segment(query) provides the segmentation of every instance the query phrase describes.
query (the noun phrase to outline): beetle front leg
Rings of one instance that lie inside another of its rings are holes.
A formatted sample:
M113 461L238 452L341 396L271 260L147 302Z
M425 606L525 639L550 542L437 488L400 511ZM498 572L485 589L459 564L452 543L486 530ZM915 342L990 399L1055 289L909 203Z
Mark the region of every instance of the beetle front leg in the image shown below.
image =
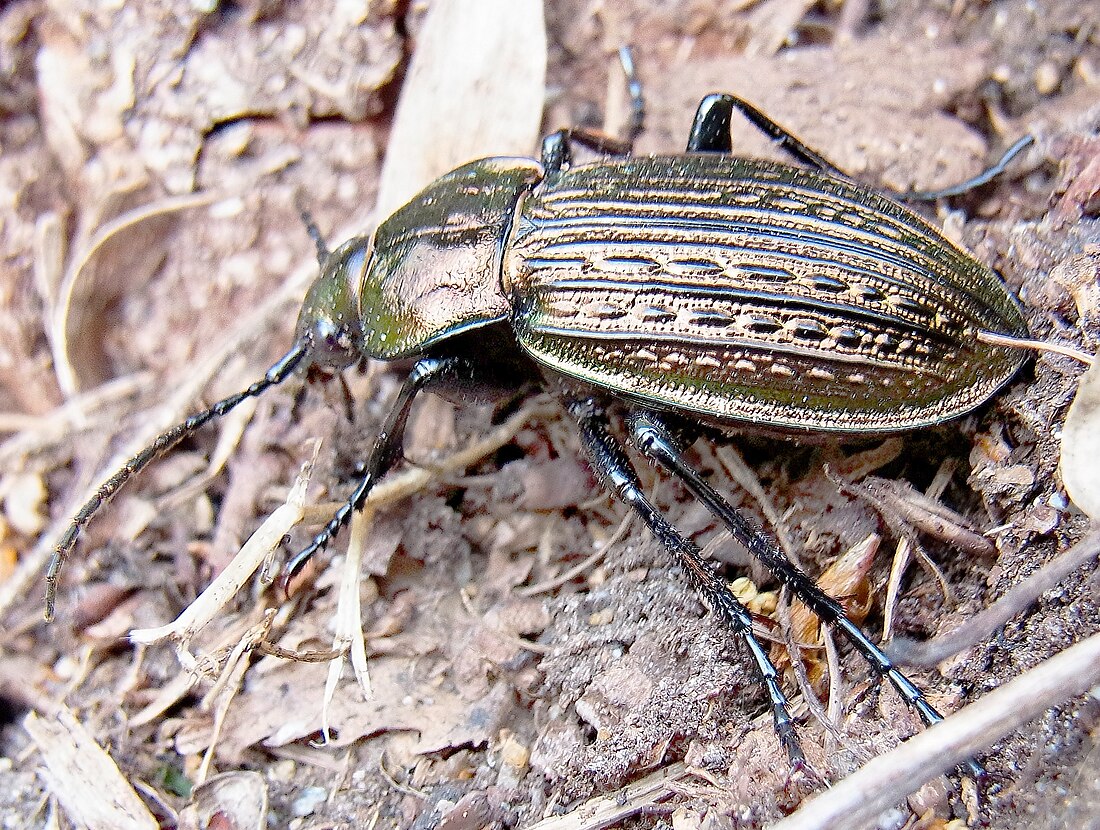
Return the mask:
M683 569L693 587L711 610L743 640L752 656L770 700L776 733L790 760L793 770L805 767L805 758L796 734L787 699L780 686L778 672L765 649L753 632L751 614L741 603L722 579L706 565L698 546L680 534L645 496L636 473L619 442L612 434L604 410L591 399L568 401L565 406L578 423L583 443L595 470L605 485L640 516L652 533Z
M433 384L462 372L473 372L473 368L467 359L451 357L447 358L423 358L416 363L401 388L370 455L363 473L354 491L307 547L298 552L284 567L281 579L284 590L312 557L327 546L332 539L350 519L354 511L361 509L369 493L381 478L403 457L403 439L412 404L418 393Z

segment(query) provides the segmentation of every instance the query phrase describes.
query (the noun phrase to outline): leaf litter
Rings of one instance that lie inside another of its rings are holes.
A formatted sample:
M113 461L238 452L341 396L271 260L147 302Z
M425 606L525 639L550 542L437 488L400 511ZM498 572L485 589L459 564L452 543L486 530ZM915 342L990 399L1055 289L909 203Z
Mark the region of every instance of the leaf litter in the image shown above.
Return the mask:
M153 647L127 659L99 643L76 668L66 662L88 635L37 628L37 578L50 545L95 469L112 469L107 444L69 447L65 431L13 454L49 487L51 524L37 546L22 536L19 569L0 589L0 607L11 619L0 660L26 659L29 641L68 687L79 717L104 743L119 735L111 717L146 710L115 758L127 776L148 776L162 747L197 781L203 752L210 772L239 764L270 771L262 787L280 816L319 785L328 795L305 821L411 824L476 801L483 823L592 827L633 817L695 827L705 816L759 826L798 805L767 719L756 713L752 678L639 527L617 533L623 510L602 496L573 508L538 497L514 506L475 480L500 476L494 448L465 460L476 468L466 483L411 467L398 492L417 495L404 510L380 509L367 543L378 555L359 587L365 630L358 680L344 675L328 703L329 749L314 750L305 741L321 737L327 667L239 653L244 674L225 678L229 705L206 712L193 703L211 682L180 671L170 654ZM336 15L309 2L284 11L247 3L238 16L204 17L195 4L180 4L172 21L70 3L85 28L67 26L57 3L40 13L41 40L21 40L28 7L5 8L3 36L31 56L40 48L49 153L29 139L0 173L25 200L3 218L12 279L29 281L34 219L51 211L93 228L113 219L101 195L139 166L148 176L147 204L219 185L241 195L179 214L145 253L161 265L112 299L96 324L109 376L147 367L170 380L145 400L171 398L157 416L117 425L133 447L190 410L205 387L231 388L284 343L297 300L315 269L295 215L299 192L335 241L369 227L393 100L398 100L405 53L427 61L436 47L419 9L400 19L394 4L342 4ZM1095 210L1088 181L1059 180L1057 215L1044 218L1043 174L1090 170L1086 109L1096 48L1086 33L1069 53L1057 32L1081 31L1072 4L1050 1L1035 19L1019 4L894 10L873 24L832 17L838 11L764 0L742 13L735 4L689 3L674 16L659 4L592 4L578 0L548 8L550 128L590 121L621 82L613 69L615 48L635 43L651 109L641 151L676 151L698 97L713 89L741 92L843 166L868 180L927 187L964 176L1033 121L1054 132L994 189L993 199L942 221L1020 289L1037 334L1095 352ZM905 437L909 449L883 451L883 475L926 489L945 450L970 468L970 488L950 484L944 499L998 547L995 562L927 540L959 603L945 611L933 579L913 574L901 582L894 626L922 636L953 627L1080 537L1086 525L1057 489L1058 431L1080 372L1066 360L1045 355L989 410L935 438ZM884 525L874 509L839 492L823 473L869 451L800 450L750 438L741 445L768 518L814 572ZM1046 588L1025 614L969 656L921 679L948 710L1100 628L1086 573ZM191 541L194 514L181 503L127 545L73 564L67 584L109 588L130 569L130 585L111 625L151 629L200 592L215 574L186 573L186 555L153 555ZM1044 781L1076 773L1079 814L1088 807L1088 704L1040 720L987 755L985 763L1011 783L990 805L1001 826L1042 826ZM826 752L831 737L806 725L800 731L813 764L833 778L907 734L909 715L833 648L828 674L843 673L847 692L829 716L852 749ZM337 593L351 594L354 555L332 557L351 566L316 574L315 597L297 596L277 611L275 652L344 652L353 624L331 628ZM23 411L26 392L7 378L41 378L46 326L26 338L41 300L8 285L3 331L16 332L0 384L0 410ZM322 520L345 489L325 467L367 451L379 404L370 403L354 430L338 424L318 463L306 521ZM544 426L522 423L504 443L529 458L528 492L578 447L553 417ZM459 112L486 113L487 102L523 100L536 115L486 121L535 121L518 153L534 151L544 90L525 88L535 73L500 73L505 91L457 99ZM257 610L214 621L192 646L224 661L264 616ZM287 428L287 443L272 435L288 483L305 452L290 445L289 398L274 395L264 430ZM289 484L272 483L232 509L257 527L285 498ZM659 498L704 543L715 530L666 486ZM457 411L452 416L459 449L483 434L485 417ZM13 765L8 796L32 805L41 788ZM444 169L467 159L444 155L454 142L446 130L423 130ZM21 673L23 699L41 698L48 673ZM71 196L34 177L36 169L69 175ZM551 592L519 601L508 590L524 580ZM105 708L94 687L126 689L128 699ZM97 65L105 32L121 44L111 62ZM368 391L380 402L393 390L393 377L379 376ZM877 561L864 581L883 585L889 564ZM96 268L96 287L122 262L105 258ZM736 146L755 153L751 129L737 127ZM386 159L398 158L406 140L392 135ZM252 367L218 374L238 354ZM715 537L716 559L738 561ZM363 697L365 654L374 696ZM680 758L702 771L685 782ZM433 115L429 97L413 126ZM501 763L527 754L528 766Z

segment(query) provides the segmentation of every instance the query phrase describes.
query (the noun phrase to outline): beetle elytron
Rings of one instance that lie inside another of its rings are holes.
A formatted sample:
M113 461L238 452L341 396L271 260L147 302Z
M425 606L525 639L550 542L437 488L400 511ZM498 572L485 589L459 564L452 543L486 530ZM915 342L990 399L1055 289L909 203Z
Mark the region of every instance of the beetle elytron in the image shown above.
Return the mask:
M938 423L975 409L1010 379L1025 360L1019 350L980 342L979 332L1026 336L1022 311L997 276L899 203L857 184L746 102L718 93L701 101L684 156L631 157L628 145L579 130L561 130L544 140L541 159L491 158L467 164L436 181L379 225L373 236L354 238L330 254L318 243L321 274L306 295L293 347L258 382L169 430L120 469L77 514L58 546L47 575L47 617L52 616L59 571L87 521L126 481L197 428L302 369L336 373L364 359L418 358L380 433L357 488L313 542L286 566L291 576L346 523L381 477L402 459L402 438L412 401L426 387L515 389L535 380L555 393L577 425L590 460L605 485L632 508L681 566L710 609L744 641L767 688L777 733L794 765L803 758L776 669L752 632L751 615L703 560L697 546L673 527L646 497L621 441L610 428L608 406L621 408L634 447L681 482L763 564L826 623L840 629L879 676L887 679L927 725L942 719L921 693L818 586L683 460L677 426L695 419L721 427L754 427L782 433L886 433ZM736 108L812 169L731 156L730 119ZM575 141L605 153L599 162L575 166L571 151Z

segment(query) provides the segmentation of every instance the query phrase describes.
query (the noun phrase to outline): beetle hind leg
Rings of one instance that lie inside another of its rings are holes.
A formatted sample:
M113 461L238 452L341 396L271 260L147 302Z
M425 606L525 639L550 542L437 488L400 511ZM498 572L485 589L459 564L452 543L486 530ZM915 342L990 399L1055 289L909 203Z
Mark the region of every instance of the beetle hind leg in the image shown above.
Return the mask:
M845 179L851 178L846 173L748 101L727 93L715 93L707 96L700 102L689 137L687 152L711 152L732 153L731 120L733 111L737 110L753 125L798 161L825 173Z
M734 110L738 111L754 126L795 159L821 172L844 179L852 179L850 175L809 146L754 105L739 97L726 93L714 93L703 98L698 107L688 140L687 152L715 152L728 154L732 152L731 117ZM902 191L880 186L878 190L899 201L934 201L964 194L987 183L1004 172L1010 162L1024 150L1034 143L1034 138L1027 134L1009 147L998 161L966 180L934 190L916 190Z
M765 648L753 633L751 613L741 604L724 581L704 563L699 547L680 534L646 497L636 473L619 442L612 434L604 410L591 399L567 401L566 407L578 423L584 445L596 471L606 486L639 515L653 534L683 569L692 585L712 611L742 639L751 654L762 682L768 693L776 734L788 755L793 771L806 768L806 760L797 737L787 698L782 690L778 671L771 661Z
M711 152L728 154L732 153L731 119L733 108L731 96L720 94L710 94L700 102L692 125L686 149L687 153L696 152Z
M1003 154L1000 159L979 173L963 181L944 187L933 190L889 191L898 198L907 201L934 201L964 194L986 184L1004 172L1010 162L1024 150L1031 146L1035 140L1032 135L1025 135L1012 144Z
M686 463L659 416L649 412L636 412L630 416L630 426L633 442L642 454L656 462L677 479L725 525L737 541L742 545L814 613L826 624L841 631L879 677L887 679L905 701L928 727L942 720L942 716L927 700L922 690L899 670L885 653L867 637L857 625L848 618L840 604L829 596L806 574L788 560L773 541L738 512L691 467ZM966 764L974 775L981 777L985 771L974 760Z

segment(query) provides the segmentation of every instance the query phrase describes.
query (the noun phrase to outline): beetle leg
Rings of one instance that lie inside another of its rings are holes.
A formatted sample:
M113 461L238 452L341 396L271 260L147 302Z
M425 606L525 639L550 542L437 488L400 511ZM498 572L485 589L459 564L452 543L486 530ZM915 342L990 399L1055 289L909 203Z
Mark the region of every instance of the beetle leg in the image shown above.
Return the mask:
M736 96L725 93L713 93L702 99L697 110L687 145L688 152L731 152L730 122L733 109L737 110L756 127L797 160L819 170L844 179L850 179L849 175L816 151L811 148L752 104Z
M779 675L766 650L753 633L751 614L738 600L724 581L705 564L698 546L680 534L646 497L636 473L619 442L612 434L603 408L590 399L567 401L566 407L579 424L582 441L596 471L604 484L641 517L652 533L683 569L692 585L710 609L743 640L752 656L770 699L776 733L790 760L793 769L805 766L805 759L796 734L787 699L780 686Z
M844 179L851 179L851 176L807 145L752 104L739 97L724 93L716 93L707 96L700 102L691 130L687 147L687 152L709 152L732 153L732 145L730 116L735 109L794 158L816 169ZM1034 138L1027 134L1008 148L999 160L976 175L961 182L934 190L918 190L902 191L884 187L877 188L889 196L902 201L931 201L963 194L987 183L1002 173L1015 157L1034 142Z
M918 190L910 191L888 191L899 199L909 201L933 201L963 194L987 183L997 176L1003 173L1009 163L1020 153L1034 143L1034 137L1030 135L1025 135L1008 148L999 160L978 174L968 179L950 186L934 190L922 191Z
M787 559L772 540L737 511L692 468L686 464L664 425L655 414L646 412L632 414L630 424L633 442L644 455L654 460L685 485L691 493L703 503L714 516L724 523L737 541L741 544L825 623L841 630L878 676L889 680L910 707L917 712L926 725L932 725L943 718L927 701L922 691L897 668L882 650L872 643L856 624L848 618L840 604L828 595L807 575Z
M625 45L619 48L619 58L626 82L630 103L630 116L626 129L626 140L631 146L644 129L645 115L645 103L643 86L638 76L632 48Z
M619 139L596 130L582 127L575 127L556 131L545 137L542 144L541 163L547 175L551 176L569 167L572 162L572 144L575 143L607 156L628 156L632 153L633 141Z
M702 99L697 109L689 135L686 152L710 152L730 154L732 150L731 117L733 109L732 96L720 94L711 94Z
M643 88L638 77L632 50L628 45L619 48L619 57L625 78L630 101L630 114L624 138L617 138L602 131L585 127L578 127L559 130L545 137L542 144L541 161L544 170L551 175L558 173L571 164L572 158L571 144L576 143L605 156L628 156L632 154L634 142L644 129L645 107Z
M354 422L354 412L355 404L354 397L345 377L343 373L339 373L337 376L341 391L341 397L346 419L350 422Z
M332 539L350 519L354 511L361 509L369 493L378 482L402 457L403 439L412 404L418 393L432 384L472 369L470 362L463 358L450 357L446 358L423 358L415 364L400 390L369 457L357 486L349 497L307 547L298 552L284 567L281 580L284 590L312 557L327 546Z

